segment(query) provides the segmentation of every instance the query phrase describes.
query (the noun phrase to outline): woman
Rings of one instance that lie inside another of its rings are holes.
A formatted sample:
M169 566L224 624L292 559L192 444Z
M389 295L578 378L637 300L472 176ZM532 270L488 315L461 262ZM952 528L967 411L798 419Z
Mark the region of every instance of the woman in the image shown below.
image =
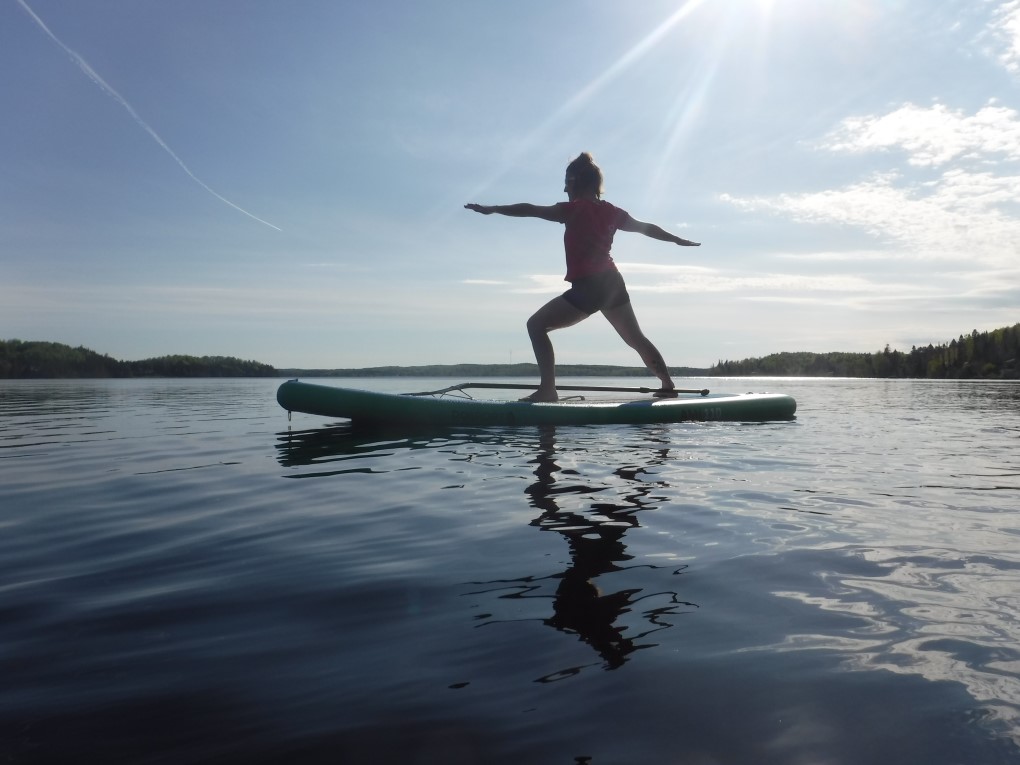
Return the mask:
M585 151L567 166L564 189L569 201L547 206L529 204L493 205L466 204L466 208L486 215L496 213L513 217L534 217L565 224L564 242L567 270L565 280L571 283L570 289L547 303L531 316L527 325L540 373L539 389L525 400L550 403L559 399L555 385L555 356L548 332L573 325L600 311L628 345L637 351L645 365L659 378L661 385L659 396L672 396L675 386L661 354L640 329L623 280L610 254L614 234L618 230L640 233L651 238L684 246L700 245L673 235L656 225L635 220L625 211L601 199L604 176L590 154Z

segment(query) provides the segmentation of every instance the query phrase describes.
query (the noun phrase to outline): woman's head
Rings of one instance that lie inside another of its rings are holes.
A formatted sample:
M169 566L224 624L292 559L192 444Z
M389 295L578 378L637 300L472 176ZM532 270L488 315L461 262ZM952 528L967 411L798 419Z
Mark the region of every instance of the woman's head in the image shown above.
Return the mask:
M601 170L595 163L591 154L583 151L579 156L569 163L566 169L565 184L565 189L572 198L593 195L599 199L603 192L603 175Z

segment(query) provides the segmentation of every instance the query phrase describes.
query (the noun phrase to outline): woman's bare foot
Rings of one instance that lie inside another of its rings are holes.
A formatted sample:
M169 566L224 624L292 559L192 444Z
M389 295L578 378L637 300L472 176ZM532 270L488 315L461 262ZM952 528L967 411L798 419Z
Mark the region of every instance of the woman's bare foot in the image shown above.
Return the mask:
M520 399L521 402L542 403L550 403L558 401L558 394L554 387L552 390L540 388L533 393Z
M662 384L659 390L652 395L657 398L670 398L677 397L678 395L675 390L675 385L671 379L667 382Z

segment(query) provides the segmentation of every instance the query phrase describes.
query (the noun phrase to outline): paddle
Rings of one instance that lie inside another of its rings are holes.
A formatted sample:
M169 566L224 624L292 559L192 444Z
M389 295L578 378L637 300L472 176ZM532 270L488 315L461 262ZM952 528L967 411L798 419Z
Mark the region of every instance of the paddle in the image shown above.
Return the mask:
M706 396L710 393L708 389L675 389L671 391L665 391L660 388L635 387L596 386L557 385L555 389L566 391L585 391L654 394L658 393L695 394ZM504 389L537 390L539 386L535 384L493 383L464 383L433 391L428 391L404 394L411 396L418 396L439 395L471 388Z

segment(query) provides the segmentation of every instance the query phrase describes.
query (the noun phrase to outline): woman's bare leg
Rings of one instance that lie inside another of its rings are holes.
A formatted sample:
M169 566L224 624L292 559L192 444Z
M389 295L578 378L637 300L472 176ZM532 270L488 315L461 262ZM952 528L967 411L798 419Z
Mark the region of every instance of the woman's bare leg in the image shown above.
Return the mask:
M628 302L615 308L602 310L603 314L627 345L637 351L644 363L660 381L663 390L673 390L675 386L662 355L641 330L631 304Z
M555 354L549 335L551 331L571 326L585 319L588 315L578 309L560 295L548 302L531 316L526 324L533 347L540 374L539 389L526 400L555 402L558 398L555 386Z

